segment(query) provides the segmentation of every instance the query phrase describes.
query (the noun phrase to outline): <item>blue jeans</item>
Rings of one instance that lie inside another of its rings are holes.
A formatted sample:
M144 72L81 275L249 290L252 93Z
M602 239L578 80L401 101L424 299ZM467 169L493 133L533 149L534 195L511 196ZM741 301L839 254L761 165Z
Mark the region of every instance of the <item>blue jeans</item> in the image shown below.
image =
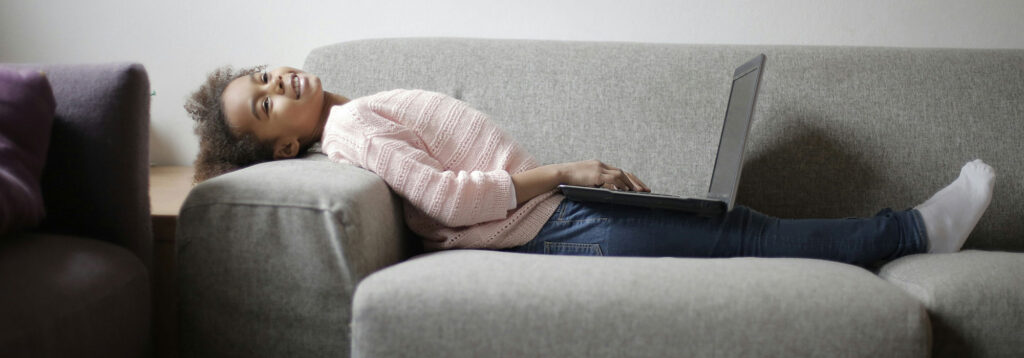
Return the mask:
M570 255L709 257L734 257L738 256L815 258L843 262L865 267L913 253L921 253L927 250L927 236L918 210L894 211L885 208L875 216L866 218L818 219L782 219L771 217L742 206L737 206L726 214L714 217L702 217L675 211L598 203L588 203L563 200L535 238L524 245L503 250L513 252Z

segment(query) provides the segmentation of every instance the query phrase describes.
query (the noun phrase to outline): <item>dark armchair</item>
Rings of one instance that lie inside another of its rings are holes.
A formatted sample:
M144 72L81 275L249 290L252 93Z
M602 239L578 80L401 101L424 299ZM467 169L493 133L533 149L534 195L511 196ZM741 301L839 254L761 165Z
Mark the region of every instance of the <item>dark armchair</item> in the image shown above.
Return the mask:
M46 72L56 100L56 112L41 183L46 215L40 227L0 238L0 357L136 357L152 355L151 314L152 231L148 193L149 82L145 69L140 64L106 64L102 65L24 65Z

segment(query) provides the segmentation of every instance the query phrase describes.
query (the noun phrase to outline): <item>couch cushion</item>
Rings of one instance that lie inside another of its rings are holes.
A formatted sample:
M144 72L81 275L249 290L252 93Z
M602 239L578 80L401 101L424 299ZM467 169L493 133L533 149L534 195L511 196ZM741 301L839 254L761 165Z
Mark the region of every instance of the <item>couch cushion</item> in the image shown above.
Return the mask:
M98 240L56 235L27 233L11 236L0 243L0 323L0 351L4 357L139 357L148 352L150 339L150 301L149 278L140 259L126 249Z
M881 269L879 275L902 288L925 304L932 321L934 334L934 352L936 357L1024 357L1024 253L996 252L970 250L949 254L925 254L906 256L889 263Z
M48 147L55 106L55 101L50 85L43 73L26 69L16 69L0 66L0 236L15 231L38 224L43 218L44 210L40 181Z
M464 357L513 356L594 357L655 356L803 356L920 357L930 355L930 323L921 302L859 267L819 260L746 258L712 259L593 257L571 257L470 250L456 250L423 255L369 275L357 288L353 306L353 354L358 357L401 357L424 356Z

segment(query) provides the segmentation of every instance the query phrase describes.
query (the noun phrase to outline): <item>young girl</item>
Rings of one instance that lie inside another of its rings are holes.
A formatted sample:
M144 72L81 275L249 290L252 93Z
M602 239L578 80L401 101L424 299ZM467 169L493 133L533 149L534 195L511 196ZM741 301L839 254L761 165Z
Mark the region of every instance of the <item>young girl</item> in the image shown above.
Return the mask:
M482 113L447 95L419 90L392 90L352 100L323 90L318 77L287 66L268 71L260 67L235 71L227 67L214 71L184 106L196 122L196 132L200 137L200 153L195 163L197 181L260 162L297 157L317 142L332 161L356 165L380 175L403 200L407 225L425 240L426 249L481 248L534 253L627 256L725 257L740 256L820 258L865 266L915 253L945 253L958 251L990 203L995 171L979 159L965 164L957 179L925 202L908 211L883 210L874 217L854 219L775 219L740 205L718 217L701 217L665 210L567 201L557 193L556 186L561 183L621 190L651 191L636 175L595 160L539 166L532 157Z

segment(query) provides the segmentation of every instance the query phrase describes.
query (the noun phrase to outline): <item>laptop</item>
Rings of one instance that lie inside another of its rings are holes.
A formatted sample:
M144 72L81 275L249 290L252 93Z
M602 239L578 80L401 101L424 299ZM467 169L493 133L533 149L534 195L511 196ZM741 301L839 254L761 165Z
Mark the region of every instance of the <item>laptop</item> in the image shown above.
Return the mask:
M742 168L744 151L751 124L760 83L766 58L765 54L760 54L737 68L733 75L731 88L714 167L708 192L705 198L694 198L663 194L617 190L591 187L564 185L558 187L566 198L573 201L607 203L684 211L703 216L713 216L720 215L732 209L734 205Z

